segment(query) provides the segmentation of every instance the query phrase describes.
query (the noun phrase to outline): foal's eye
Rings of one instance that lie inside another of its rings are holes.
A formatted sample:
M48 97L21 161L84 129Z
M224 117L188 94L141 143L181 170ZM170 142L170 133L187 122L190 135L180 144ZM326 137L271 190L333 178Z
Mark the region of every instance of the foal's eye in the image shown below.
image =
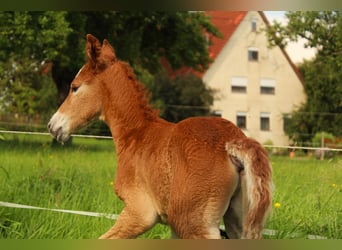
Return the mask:
M73 93L77 92L78 88L80 87L73 85L71 86L71 90Z

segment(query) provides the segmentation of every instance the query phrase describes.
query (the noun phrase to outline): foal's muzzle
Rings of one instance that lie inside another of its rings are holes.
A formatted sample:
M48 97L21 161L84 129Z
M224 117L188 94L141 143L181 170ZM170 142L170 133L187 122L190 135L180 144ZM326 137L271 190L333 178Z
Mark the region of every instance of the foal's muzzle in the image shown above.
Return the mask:
M49 121L48 126L49 131L51 134L57 141L62 142L62 143L67 141L70 137L69 127L68 124L68 120L66 116L57 112L56 112Z

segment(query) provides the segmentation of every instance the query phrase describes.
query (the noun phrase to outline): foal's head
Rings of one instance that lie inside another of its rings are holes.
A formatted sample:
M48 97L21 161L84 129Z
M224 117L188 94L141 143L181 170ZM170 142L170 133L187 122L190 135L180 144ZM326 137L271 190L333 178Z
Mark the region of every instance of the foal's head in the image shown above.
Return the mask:
M101 80L101 74L105 73L106 69L116 61L114 50L108 42L108 41L104 39L102 47L97 38L88 34L87 37L86 54L88 61L80 70L70 85L70 90L68 96L49 122L48 127L51 134L59 141L63 142L67 140L72 132L85 125L90 121L97 118L102 114L103 87Z

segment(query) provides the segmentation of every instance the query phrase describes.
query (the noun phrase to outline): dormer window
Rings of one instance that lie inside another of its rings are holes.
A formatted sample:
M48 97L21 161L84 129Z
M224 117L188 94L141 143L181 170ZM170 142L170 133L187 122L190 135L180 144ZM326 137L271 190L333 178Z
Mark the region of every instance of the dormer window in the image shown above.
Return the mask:
M254 18L251 22L251 30L252 32L256 32L257 30L257 22Z

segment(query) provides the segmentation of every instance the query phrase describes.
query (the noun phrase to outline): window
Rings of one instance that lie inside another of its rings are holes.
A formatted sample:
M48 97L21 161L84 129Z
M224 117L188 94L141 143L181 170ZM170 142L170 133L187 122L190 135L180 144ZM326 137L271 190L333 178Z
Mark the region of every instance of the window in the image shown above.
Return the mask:
M256 48L249 48L248 51L248 60L251 61L258 61L258 49Z
M257 28L257 21L256 20L252 20L251 23L251 30L252 32L256 32Z
M246 93L247 91L247 78L243 77L232 77L231 82L231 92L234 93Z
M237 112L236 117L236 125L241 129L246 129L247 125L246 127L246 112Z
M275 87L276 83L275 80L271 79L261 79L260 82L260 93L263 94L274 95L275 93Z
M269 131L270 129L270 113L266 112L261 112L260 115L260 130L263 131Z

